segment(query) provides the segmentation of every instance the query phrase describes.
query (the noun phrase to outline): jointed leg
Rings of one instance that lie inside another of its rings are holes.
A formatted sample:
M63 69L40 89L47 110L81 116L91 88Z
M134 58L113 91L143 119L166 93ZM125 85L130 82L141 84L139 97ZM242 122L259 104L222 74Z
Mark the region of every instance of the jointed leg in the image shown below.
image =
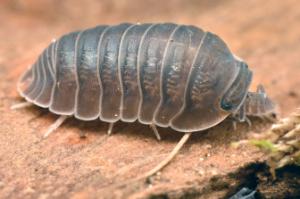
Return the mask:
M60 126L62 125L62 123L70 116L61 115L63 116L61 116L51 125L43 136L43 138L46 138L52 133Z
M246 116L244 121L240 121L242 122L246 122L247 123L249 128L251 128L252 124L251 120L247 117ZM239 121L234 120L233 119L232 124L234 131L238 130L237 129L237 122Z
M158 141L159 140L160 142L161 138L161 137L158 131L156 126L153 124L151 124L149 125L151 129L152 129Z
M30 102L20 102L22 103L15 104L10 107L13 111L14 110L28 107L32 105L32 103Z
M237 121L233 120L232 123L233 130L236 131L237 129Z
M109 135L111 135L113 128L115 123L113 122L114 123L109 123L109 125L107 133Z
M250 128L252 127L252 123L251 120L247 117L245 117L245 120L248 125L249 129Z

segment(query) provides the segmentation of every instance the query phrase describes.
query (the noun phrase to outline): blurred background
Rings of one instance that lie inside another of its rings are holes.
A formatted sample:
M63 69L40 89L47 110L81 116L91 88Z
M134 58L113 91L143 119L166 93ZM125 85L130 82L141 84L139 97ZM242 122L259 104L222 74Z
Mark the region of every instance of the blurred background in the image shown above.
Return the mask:
M232 0L171 0L167 1L145 0L64 0L0 0L0 25L1 46L0 50L1 76L5 70L12 74L14 80L35 58L42 49L53 39L67 32L103 24L117 24L123 22L171 22L194 25L217 34L223 39L234 53L246 60L254 72L253 90L257 84L262 83L266 86L268 92L280 106L281 110L284 114L290 111L300 103L299 91L300 83L300 61L299 57L300 47L300 6L298 0L287 0L283 1L271 0L250 0L246 1ZM12 72L12 68L16 68L16 72ZM11 88L9 84L6 89Z
M158 143L147 126L121 123L117 125L115 134L106 139L107 124L98 122L81 124L78 120L71 120L46 140L41 140L42 135L57 117L36 107L15 111L9 110L11 105L22 101L16 90L16 83L19 77L34 61L51 40L69 32L102 24L116 24L124 22L169 22L194 25L220 36L234 53L245 60L254 73L251 90L255 90L258 84L263 84L268 94L278 105L282 114L286 116L300 106L300 7L299 0L249 0L245 1L235 0L109 0L0 0L0 147L0 198L65 198L75 193L74 198L90 198L85 196L97 194L101 198L104 194L100 185L111 181L115 174L128 165L130 169L118 177L129 179L152 168L160 161L164 154L168 154L182 135L160 128L164 141ZM165 169L154 184L141 184L139 189L135 186L129 186L114 193L119 196L124 193L149 194L154 190L179 194L190 187L191 193L202 190L204 186L212 187L213 191L219 191L215 184L219 184L224 195L225 184L212 181L213 185L208 184L211 176L235 172L241 166L257 160L263 156L252 147L235 150L228 145L233 141L245 139L247 131L234 131L221 126L216 128L215 133L203 134L199 133L188 143L171 166ZM105 193L108 198L112 198L112 190L107 189ZM283 188L276 188L270 183L271 190L280 190ZM203 198L221 198L215 196L205 197ZM238 125L246 128L246 124ZM89 135L83 136L83 131Z

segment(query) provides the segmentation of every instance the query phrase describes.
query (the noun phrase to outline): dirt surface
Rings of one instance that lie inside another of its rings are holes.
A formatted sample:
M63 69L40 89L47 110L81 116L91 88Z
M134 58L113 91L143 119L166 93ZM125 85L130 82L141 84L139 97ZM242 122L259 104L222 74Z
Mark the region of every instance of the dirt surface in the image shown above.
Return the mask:
M208 131L195 134L172 163L159 174L147 181L140 181L121 186L121 184L149 170L164 158L183 135L169 129L160 129L163 140L158 142L149 128L140 124L118 123L112 136L106 136L107 124L99 122L81 122L71 118L54 134L44 141L40 138L57 117L46 110L36 107L15 111L10 110L10 106L23 100L16 93L16 81L21 74L36 58L52 39L64 33L101 24L115 24L126 21L133 22L158 22L167 21L186 24L192 24L215 33L225 40L232 51L247 61L254 74L252 90L260 83L265 86L268 94L278 105L283 115L290 114L300 103L300 61L299 57L300 47L300 8L298 0L272 1L251 0L247 1L229 0L198 1L194 0L182 1L176 0L159 2L152 0L140 1L110 0L101 1L91 0L84 1L74 0L61 1L57 0L1 0L0 5L0 147L0 198L130 198L224 198L239 186L236 181L219 185L213 180L215 176L239 175L237 170L252 162L264 160L263 155L254 148L246 145L238 150L230 147L230 143L245 138L255 132L260 132L269 125L259 121L254 123L253 129L248 130L246 125L240 124L237 131L233 131L230 122L225 122Z

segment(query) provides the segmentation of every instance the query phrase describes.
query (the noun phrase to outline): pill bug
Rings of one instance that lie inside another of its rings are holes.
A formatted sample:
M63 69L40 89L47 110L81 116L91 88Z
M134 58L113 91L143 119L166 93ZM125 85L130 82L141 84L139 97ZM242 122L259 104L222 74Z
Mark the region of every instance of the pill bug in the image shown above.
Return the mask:
M217 35L189 25L179 25L171 23L157 24L136 24L124 23L119 25L109 26L103 25L81 31L77 31L64 35L50 44L39 56L37 60L24 74L20 79L18 85L18 90L21 96L31 103L48 109L52 112L61 116L49 132L58 127L67 116L74 116L81 120L94 120L98 118L102 121L111 123L109 133L110 133L114 123L120 120L126 122L133 122L137 120L141 123L150 125L158 137L156 126L165 127L170 127L174 130L187 133L201 131L212 127L223 121L228 116L239 121L245 121L248 115L263 116L274 111L274 106L272 102L266 95L262 86L259 86L257 92L248 92L252 77L252 73L246 63L230 52L227 46Z

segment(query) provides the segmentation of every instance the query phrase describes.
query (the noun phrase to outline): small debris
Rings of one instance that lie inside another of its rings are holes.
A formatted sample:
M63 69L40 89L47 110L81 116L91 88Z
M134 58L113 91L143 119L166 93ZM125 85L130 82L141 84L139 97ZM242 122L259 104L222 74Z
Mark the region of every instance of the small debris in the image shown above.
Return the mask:
M269 156L267 161L272 175L275 179L275 170L284 167L284 166L294 164L300 166L300 110L299 110L286 118L281 119L278 123L274 124L267 132L266 131L260 139L243 141L243 143L249 143L259 148ZM238 146L242 143L236 143L232 146Z
M234 195L228 199L255 199L255 195L256 191L254 190L252 190L246 187L244 187Z
M288 96L295 98L299 96L298 95L295 91L289 91L288 94Z

